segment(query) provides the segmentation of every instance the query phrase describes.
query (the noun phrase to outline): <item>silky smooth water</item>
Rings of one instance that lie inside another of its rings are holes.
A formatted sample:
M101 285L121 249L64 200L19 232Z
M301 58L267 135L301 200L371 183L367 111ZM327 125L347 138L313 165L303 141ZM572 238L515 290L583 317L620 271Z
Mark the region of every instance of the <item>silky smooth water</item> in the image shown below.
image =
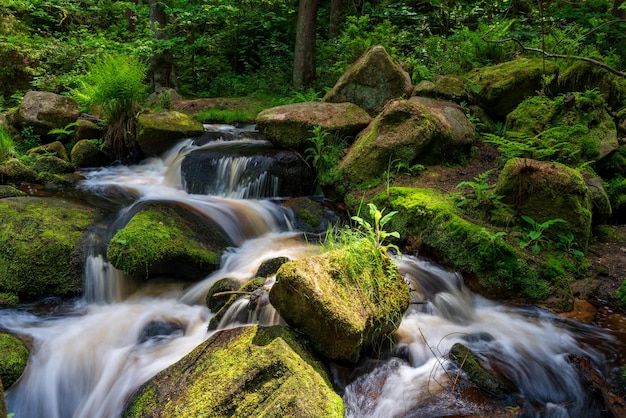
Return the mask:
M165 201L180 205L220 228L234 245L223 254L220 269L190 284L171 276L139 284L108 264L102 250L94 246L85 266L85 295L80 299L64 302L60 308L36 314L28 307L0 310L0 327L31 342L31 355L24 375L7 393L8 409L18 418L119 417L127 399L142 383L178 360L211 335L206 326L213 315L203 303L208 290L217 281L225 277L244 283L251 279L263 261L282 256L294 259L317 253L318 249L293 230L291 213L270 199L242 199L241 171L246 161L224 161L221 181L229 187L216 187L213 195L185 193L180 171L181 162L189 152L214 144L195 145L192 140L184 140L165 155L133 166L113 166L85 172L81 189L103 205L120 208L108 232L108 239L148 201ZM453 385L459 371L446 358L453 344L459 341L471 348L485 364L499 370L519 388L519 395L512 399L529 416L599 417L592 407L588 391L573 367L567 361L567 354L587 355L600 370L615 341L601 330L562 319L535 308L513 308L490 302L467 291L460 275L406 254L396 261L411 288L414 305L407 311L396 335L397 343L391 355L354 368L351 379L336 378L337 389L343 396L348 417L426 417L450 414L487 414L482 405L463 399ZM220 323L220 329L255 322L266 326L283 322L266 299L252 312L248 312L245 298L233 306Z

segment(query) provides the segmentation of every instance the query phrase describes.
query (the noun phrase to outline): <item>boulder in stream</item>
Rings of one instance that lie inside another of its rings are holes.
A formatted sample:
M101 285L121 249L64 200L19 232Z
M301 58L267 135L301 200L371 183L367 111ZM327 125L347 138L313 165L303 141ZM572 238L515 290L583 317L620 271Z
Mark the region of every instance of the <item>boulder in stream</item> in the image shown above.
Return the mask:
M204 128L202 123L185 114L174 111L163 111L154 113L144 113L140 114L137 120L137 135L136 140L142 152L147 156L152 157L159 156L164 152L168 150L179 140L184 138L201 136L204 132Z
M270 301L286 322L304 332L311 340L315 349L327 358L341 362L353 363L359 359L362 348L378 347L397 327L410 302L408 286L399 274L392 261L378 249L373 248L365 241L353 243L350 249L344 248L330 251L321 255L287 262L281 266L276 275L276 282L270 292Z
M141 417L165 418L199 416L210 418L244 417L287 417L298 418L321 417L344 417L343 403L339 395L334 391L327 373L299 341L294 331L278 326L266 328L254 326L220 331L199 346L177 363L164 370L138 389L129 401L122 418Z
M82 240L87 229L97 218L99 211L92 206L59 198L13 197L0 200L0 293L17 294L23 301L49 295L62 296L74 296L79 294L83 287L82 273L86 256L83 252Z
M345 102L339 103L306 102L280 106L264 110L257 115L256 126L260 133L275 145L284 148L292 148L302 152L312 145L309 140L313 135L310 131L317 125L330 134L330 139L336 142L347 137L353 137L368 125L371 119L367 112L355 104Z
M0 389L4 388L5 390L11 387L17 381L24 371L30 354L28 349L22 341L13 335L5 333L0 333Z
M158 203L153 202L145 205L134 215L124 228L120 229L112 239L107 250L107 257L113 266L131 276L150 277L164 275L178 278L196 280L203 277L218 267L221 255L229 244L219 229L197 215L177 205L164 202Z

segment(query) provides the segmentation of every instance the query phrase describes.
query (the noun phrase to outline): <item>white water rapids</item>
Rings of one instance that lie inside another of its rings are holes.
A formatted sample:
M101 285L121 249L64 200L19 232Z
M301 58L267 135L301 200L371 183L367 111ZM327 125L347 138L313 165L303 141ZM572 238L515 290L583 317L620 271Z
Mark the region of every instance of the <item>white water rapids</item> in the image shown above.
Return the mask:
M81 188L105 201L122 197L130 203L119 211L118 222L128 216L134 206L145 201L171 201L183 205L219 225L235 245L223 255L220 269L191 285L172 279L141 284L134 282L108 264L103 255L95 253L87 260L84 297L61 305L44 313L33 313L29 307L0 310L0 328L32 341L30 358L25 373L7 393L8 410L18 418L115 418L122 413L126 399L138 387L157 373L177 361L210 336L206 326L213 315L204 304L205 293L220 278L231 278L243 283L251 279L262 262L280 256L294 259L315 253L316 249L292 229L290 212L268 199L241 199L241 186L231 180L245 164L231 161L222 170L227 188L220 188L219 195L196 195L185 193L179 166L185 155L199 147L189 140L181 143L160 159L151 159L135 166L114 166L86 172ZM588 396L579 377L566 358L568 354L587 355L598 368L605 362L606 351L598 350L598 346L613 344L611 338L597 329L563 320L537 309L521 309L502 306L473 295L465 289L460 277L440 267L409 256L402 256L397 263L420 302L407 312L397 333L396 351L405 354L370 363L350 379L337 379L338 390L342 391L348 417L428 417L458 414L488 415L476 404L458 399L453 388L455 369L445 356L455 342L462 342L515 383L520 393L518 403L525 407L526 416L566 417L601 416L588 408ZM247 321L268 324L280 320L271 315L250 317ZM146 332L153 324L175 324L166 332ZM234 326L226 316L220 326Z

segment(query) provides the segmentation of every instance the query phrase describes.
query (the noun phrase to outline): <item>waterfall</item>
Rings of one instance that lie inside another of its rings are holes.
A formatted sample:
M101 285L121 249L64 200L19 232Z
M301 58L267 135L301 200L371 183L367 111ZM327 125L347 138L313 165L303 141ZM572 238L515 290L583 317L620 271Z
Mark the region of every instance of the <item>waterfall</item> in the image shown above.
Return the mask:
M269 199L280 194L276 178L270 172L268 158L251 156L251 149L265 149L269 144L248 137L233 141L236 130L219 126L214 136L228 132L232 140L181 141L161 158L151 158L131 167L120 165L85 171L80 188L95 202L117 213L103 241L109 239L147 203L157 201L180 206L221 230L233 244L222 256L219 269L191 284L173 277L139 283L110 266L102 249L94 245L85 267L85 293L82 299L64 302L64 308L46 313L30 313L28 307L0 310L0 328L32 340L31 355L25 373L7 392L8 409L18 418L118 418L129 395L154 375L183 357L211 335L206 326L214 315L203 303L209 288L220 279L229 278L243 284L252 279L262 262L278 257L297 259L319 251L293 229L292 213ZM481 360L513 382L519 390L518 398L506 400L523 407L528 416L600 417L590 406L588 391L565 356L570 353L588 356L597 367L606 362L606 354L597 348L615 344L602 330L568 321L535 308L515 308L493 303L469 292L459 274L405 254L395 261L410 287L412 302L396 334L397 344L386 358L368 360L351 370L348 379L335 367L335 382L343 397L349 417L421 417L451 415L489 416L477 403L456 396L455 378L460 372L446 357L453 345L460 342L470 348ZM250 298L242 298L230 307L217 327L224 328L253 323L266 325L283 323L263 292L252 304ZM217 151L236 154L196 159ZM199 179L183 171L200 169ZM270 277L265 285L268 290L273 283Z

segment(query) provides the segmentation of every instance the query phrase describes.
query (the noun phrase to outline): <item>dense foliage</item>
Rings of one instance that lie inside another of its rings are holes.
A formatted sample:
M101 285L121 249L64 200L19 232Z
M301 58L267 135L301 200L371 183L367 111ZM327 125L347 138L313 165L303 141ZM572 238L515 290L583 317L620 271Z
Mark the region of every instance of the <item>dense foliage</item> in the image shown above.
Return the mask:
M290 95L297 0L163 0L168 22L164 30L167 37L156 37L150 19L150 6L147 1L81 0L4 0L0 5L0 95L4 106L14 105L25 91L32 88L63 93L77 86L77 77L85 72L102 54L125 53L144 60L164 51L172 54L179 91L188 96L235 96L261 94ZM551 1L503 0L453 1L445 0L411 1L380 0L344 2L338 31L331 30L330 2L320 2L317 30L317 80L314 90L319 93L332 86L346 67L370 45L382 44L393 54L412 66L415 81L444 73L459 73L473 68L506 60L521 52L520 44L513 42L486 42L514 37L525 46L540 48L553 53L594 57L620 70L626 61L626 25L616 19L613 1Z

